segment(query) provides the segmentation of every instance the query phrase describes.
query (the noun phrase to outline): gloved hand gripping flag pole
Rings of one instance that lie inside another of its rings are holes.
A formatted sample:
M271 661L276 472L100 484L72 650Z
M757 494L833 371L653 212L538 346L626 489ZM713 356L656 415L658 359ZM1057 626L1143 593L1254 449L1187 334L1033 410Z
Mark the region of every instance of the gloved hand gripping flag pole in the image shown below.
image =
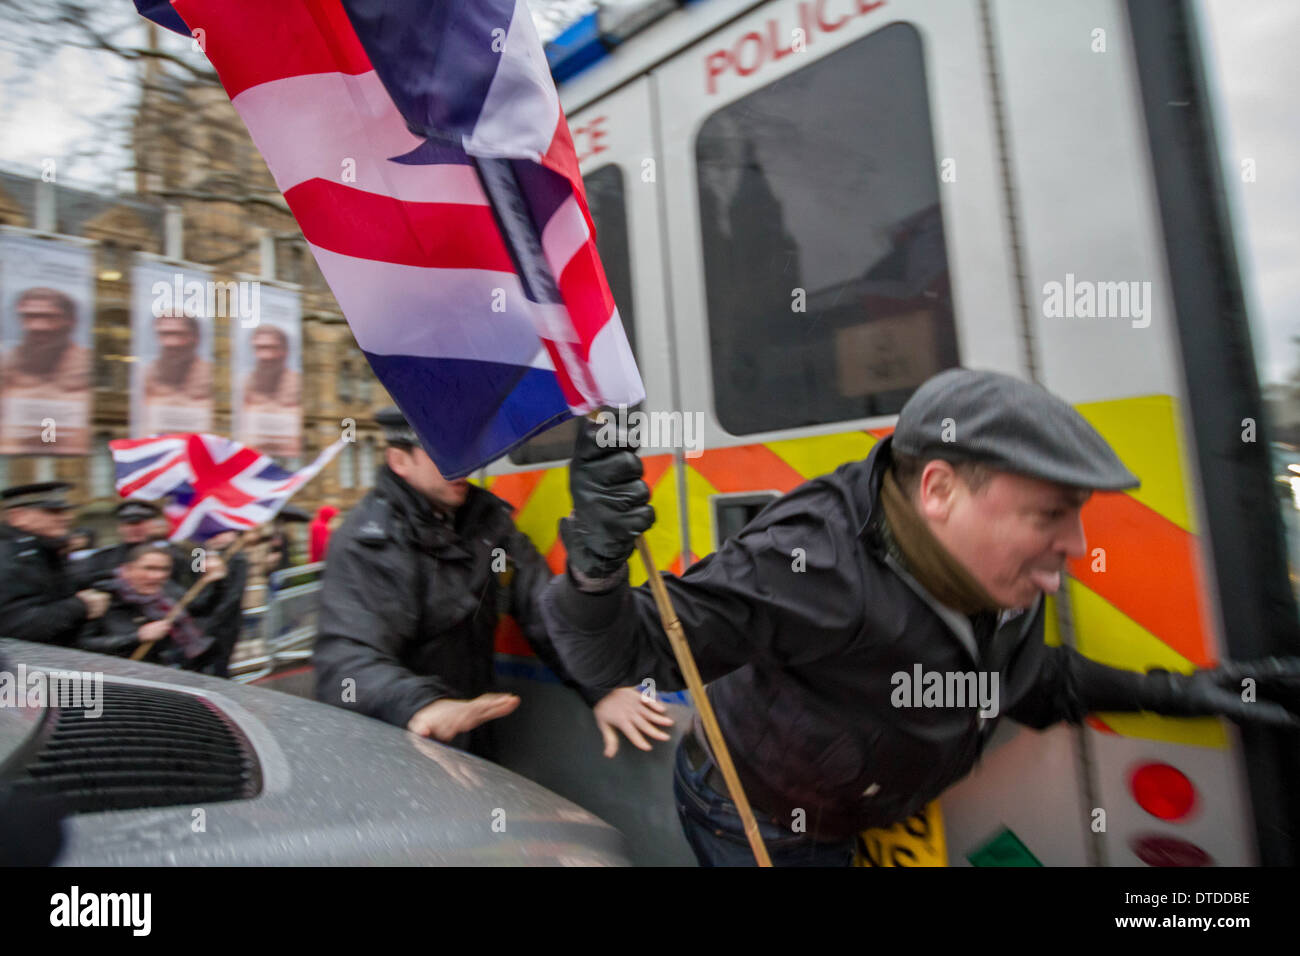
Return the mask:
M683 629L644 535L638 535L635 546L645 568L661 622L699 715L711 748L741 819L746 836L759 867L770 867L771 863L751 808L705 690L703 682ZM486 191L529 297L536 301L561 303L562 299L542 253L542 249L527 213L518 184L508 163L501 160L480 160L476 163ZM593 410L587 416L595 421L597 413Z

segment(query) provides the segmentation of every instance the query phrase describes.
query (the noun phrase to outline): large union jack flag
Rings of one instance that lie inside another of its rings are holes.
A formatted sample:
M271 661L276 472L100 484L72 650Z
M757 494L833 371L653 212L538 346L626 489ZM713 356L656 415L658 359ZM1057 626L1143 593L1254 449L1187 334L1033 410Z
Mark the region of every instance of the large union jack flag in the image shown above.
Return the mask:
M600 405L636 404L645 394L598 256L575 151L526 0L135 0L142 15L191 36L203 47L286 199L363 352L445 476L462 477L540 431Z
M122 498L165 499L164 512L171 525L171 540L203 539L224 530L244 530L272 520L291 496L325 466L344 445L342 438L321 452L313 463L296 472L286 471L266 455L224 437L206 434L170 434L141 439L122 439L108 442L116 468L116 487Z

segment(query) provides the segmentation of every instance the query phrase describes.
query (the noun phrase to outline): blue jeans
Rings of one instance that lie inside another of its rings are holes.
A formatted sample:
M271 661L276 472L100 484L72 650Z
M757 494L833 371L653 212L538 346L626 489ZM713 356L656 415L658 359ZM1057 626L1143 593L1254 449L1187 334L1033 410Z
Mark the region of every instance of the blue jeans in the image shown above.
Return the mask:
M680 743L676 755L674 777L674 795L685 836L696 856L700 866L756 866L755 860L738 813L729 798L713 790L706 782L707 771L715 765L710 755L699 768L693 769L683 747ZM814 841L806 834L793 832L755 810L759 830L773 865L797 867L851 866L854 856L855 846L852 838L832 843Z

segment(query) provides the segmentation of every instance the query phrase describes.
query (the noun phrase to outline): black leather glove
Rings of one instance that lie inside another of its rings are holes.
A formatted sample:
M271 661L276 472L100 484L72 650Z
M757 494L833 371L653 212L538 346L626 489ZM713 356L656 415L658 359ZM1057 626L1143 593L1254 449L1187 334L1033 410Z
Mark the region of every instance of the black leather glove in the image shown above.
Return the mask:
M636 538L653 525L655 516L649 504L650 490L642 478L643 468L634 448L628 446L624 434L589 419L582 419L570 468L569 482L573 505L572 515L560 521L560 534L567 551L568 567L580 585L620 578L627 560L635 548ZM603 448L597 437L607 439Z
M1218 668L1198 670L1188 676L1157 669L1144 675L1139 690L1139 699L1142 709L1169 716L1226 716L1240 723L1259 723L1277 727L1300 728L1300 658L1288 657L1246 662L1226 662ZM1254 700L1244 700L1245 679L1254 680Z

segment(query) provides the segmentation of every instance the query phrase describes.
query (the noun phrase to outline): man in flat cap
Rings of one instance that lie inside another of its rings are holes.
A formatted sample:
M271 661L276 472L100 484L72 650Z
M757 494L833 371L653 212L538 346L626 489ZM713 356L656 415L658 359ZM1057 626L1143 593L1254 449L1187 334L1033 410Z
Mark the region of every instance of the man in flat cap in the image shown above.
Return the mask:
M1086 554L1080 510L1094 489L1132 489L1139 481L1075 409L1038 386L996 373L951 368L922 384L900 412L894 435L879 442L865 460L848 464L777 499L715 552L676 577L664 577L744 788L775 865L848 865L853 858L855 833L905 820L970 771L1002 714L1033 728L1083 720L1090 711L1150 711L1174 716L1219 715L1295 727L1300 719L1268 696L1300 674L1295 660L1229 665L1191 675L1131 672L1094 663L1067 647L1044 644L1044 594L1059 590L1067 559ZM558 651L573 677L597 688L652 679L665 690L684 686L648 587L629 589L625 562L654 517L635 451L596 443L597 427L590 422L578 439L570 474L574 514L560 523L569 566L549 587L542 608ZM742 829L699 723L678 749L674 786L684 831L701 865L754 865ZM997 692L993 706L909 707L899 704L897 674L912 675L919 664L923 673L986 673ZM1257 676L1261 700L1243 703L1240 680Z
M648 700L629 686L594 693L570 682L552 648L537 607L551 573L542 556L513 523L509 504L463 479L444 479L398 408L388 408L376 415L387 440L386 458L375 485L332 536L324 573L314 660L317 699L354 710L491 759L495 754L490 722L513 712L520 702L516 695L492 692L494 635L500 615L510 614L541 659L591 705L609 756L618 748L615 728L641 749L651 749L645 738L670 739L657 727L671 723L662 704Z
M66 571L62 551L72 515L72 506L67 499L68 483L45 482L12 487L0 492L3 520L0 524L0 635L41 643L71 645L86 623L103 615L109 603L109 595L95 590L78 588Z

